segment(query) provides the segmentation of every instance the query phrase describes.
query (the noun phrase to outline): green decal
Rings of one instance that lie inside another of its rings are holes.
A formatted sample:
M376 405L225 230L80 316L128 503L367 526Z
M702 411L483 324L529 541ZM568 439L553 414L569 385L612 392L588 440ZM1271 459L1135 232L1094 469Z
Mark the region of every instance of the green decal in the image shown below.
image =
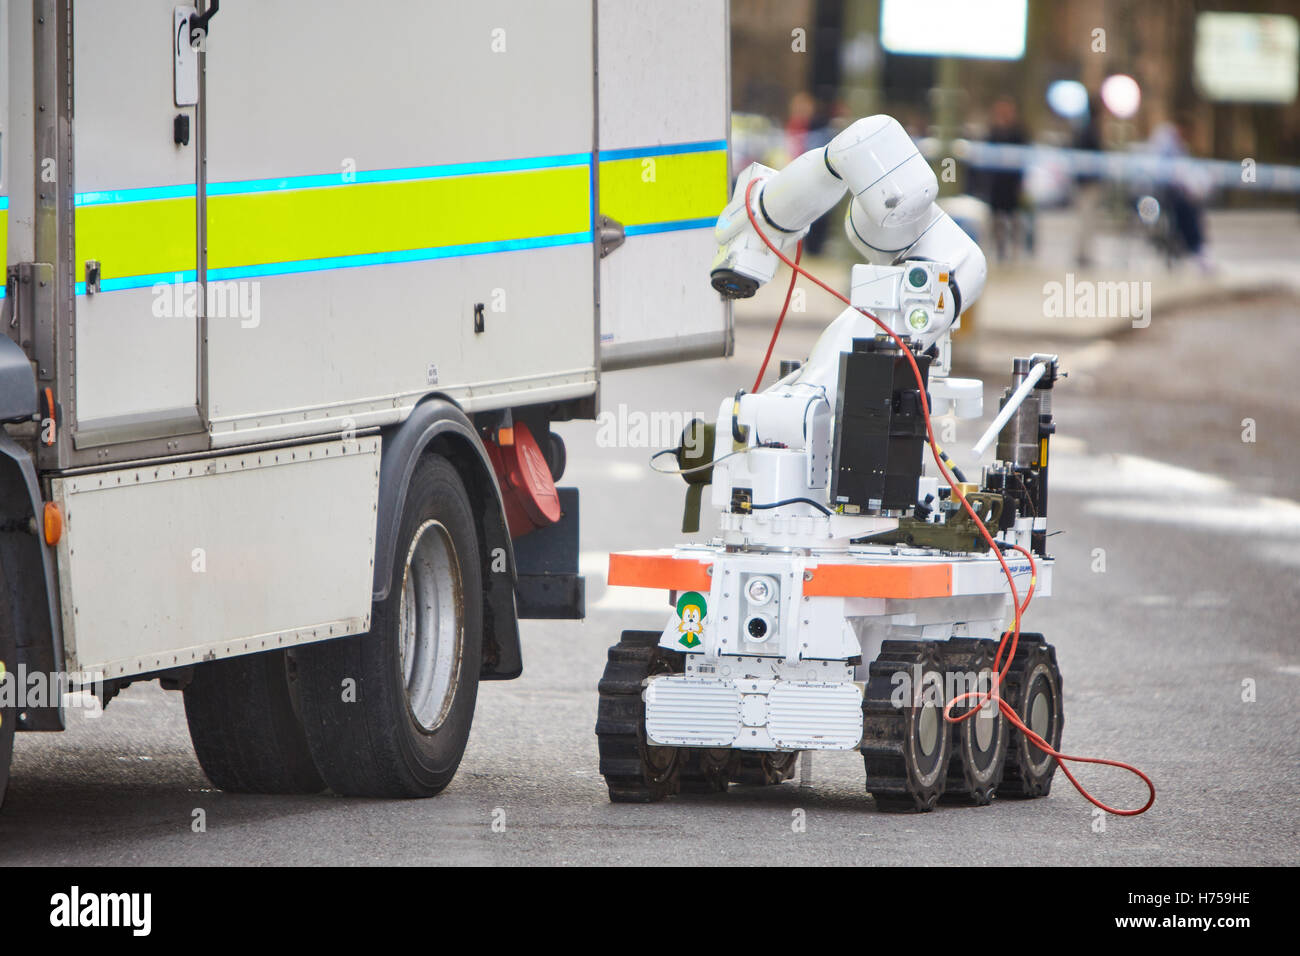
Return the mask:
M706 599L698 592L683 592L677 603L676 607L680 622L678 628L681 633L679 643L688 648L693 648L700 645L704 619L707 613Z

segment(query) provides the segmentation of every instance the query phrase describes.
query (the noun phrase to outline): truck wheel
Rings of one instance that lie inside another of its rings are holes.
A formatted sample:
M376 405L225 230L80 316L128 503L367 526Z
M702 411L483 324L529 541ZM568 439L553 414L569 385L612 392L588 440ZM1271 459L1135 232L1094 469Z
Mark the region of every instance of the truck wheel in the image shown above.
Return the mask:
M429 797L443 790L453 779L468 741L476 699L482 654L481 570L473 509L458 472L446 459L430 453L418 463L411 479L397 540L389 596L373 606L370 633L298 648L304 728L312 754L325 783L339 795L377 797Z
M975 716L967 718L952 726L952 756L948 771L946 787L940 802L988 805L1003 777L1010 726L995 702L990 702ZM990 688L997 641L953 637L943 647L946 672L975 678L975 686L964 686L956 690L957 694L969 691L985 692ZM958 717L970 711L969 706L954 707L953 714Z
M869 667L869 677L864 696L864 733L860 749L864 757L867 788L881 811L892 812L932 811L944 789L951 752L951 734L943 721L944 693L944 668L937 641L888 640L883 643L880 655ZM908 678L900 684L896 676L902 674Z
M1046 643L1041 633L1021 633L1016 654L1007 673L1001 694L1023 722L1055 749L1059 750L1063 727L1062 683L1054 646ZM1031 743L1016 727L1012 731L1008 744L1005 775L997 792L1000 797L1034 798L1048 795L1057 761Z
M293 662L285 650L277 650L198 664L192 681L183 692L187 720L195 753L205 774L215 787L227 792L277 794L317 793L325 786L313 762L298 713Z
M596 726L599 754L599 770L605 778L611 802L653 803L678 792L683 759L679 748L654 746L646 740L645 707L642 697L645 678L662 673L680 673L684 671L683 655L658 647L659 632L625 630L618 643L609 648L606 669L599 683L598 717Z
M554 432L548 432L544 456L554 482L559 482L564 474L567 463L567 456L566 447L562 437Z
M17 697L16 647L6 600L0 597L0 614L4 615L0 623L0 681L13 685L0 691L3 703L0 707L0 806L3 805L10 774L18 712Z

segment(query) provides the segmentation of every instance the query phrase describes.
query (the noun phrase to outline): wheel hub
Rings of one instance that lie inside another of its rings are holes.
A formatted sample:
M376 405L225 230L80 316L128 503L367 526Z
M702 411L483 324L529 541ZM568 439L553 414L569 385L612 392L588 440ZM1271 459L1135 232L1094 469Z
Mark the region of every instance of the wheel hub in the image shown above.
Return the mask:
M406 557L400 593L398 632L400 643L400 661L410 713L423 732L434 732L444 722L451 709L459 679L463 647L463 592L461 571L455 548L448 529L437 520L427 520L416 530Z

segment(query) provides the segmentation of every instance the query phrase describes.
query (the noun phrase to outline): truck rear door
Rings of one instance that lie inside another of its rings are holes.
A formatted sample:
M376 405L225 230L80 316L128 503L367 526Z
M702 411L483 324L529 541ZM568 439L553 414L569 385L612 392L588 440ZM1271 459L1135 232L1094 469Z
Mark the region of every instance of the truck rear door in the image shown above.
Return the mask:
M626 240L614 250L606 238L599 276L602 366L606 369L731 354L731 309L710 286L708 272L714 253L713 226L728 197L729 67L729 15L726 0L660 0L649 6L617 0L597 0L597 145L599 160L599 214L607 219L606 234L621 224Z
M175 64L177 37L166 35L170 25L188 26L172 0L141 0L129 4L79 3L74 7L75 195L75 406L69 410L77 449L201 432L197 368L198 334L195 104L197 100L197 64ZM180 48L188 54L184 36Z
M474 411L582 397L595 393L597 368L591 211L593 88L591 0L566 0L537 4L499 0L453 3L390 0L365 13L345 5L263 0L222 5L212 24L206 64L208 279L235 301L258 301L256 317L214 316L208 323L209 396L213 444L288 436L337 424L362 427L399 421L424 394L438 390Z

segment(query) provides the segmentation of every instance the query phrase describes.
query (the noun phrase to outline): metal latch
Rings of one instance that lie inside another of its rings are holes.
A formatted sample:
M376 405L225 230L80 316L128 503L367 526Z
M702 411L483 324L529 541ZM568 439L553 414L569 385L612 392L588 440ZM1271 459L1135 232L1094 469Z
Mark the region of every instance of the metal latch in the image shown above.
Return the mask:
M53 266L48 263L19 262L9 265L6 275L6 292L4 302L4 332L17 343L36 364L38 377L47 380L53 377L55 332L54 273Z
M190 41L191 45L200 49L205 49L205 45L209 22L219 9L219 0L210 0L210 5L204 13L200 15L196 12L191 14L188 21L190 30Z
M599 247L599 256L603 259L623 244L626 238L623 224L605 215L599 215L597 222L597 227Z

